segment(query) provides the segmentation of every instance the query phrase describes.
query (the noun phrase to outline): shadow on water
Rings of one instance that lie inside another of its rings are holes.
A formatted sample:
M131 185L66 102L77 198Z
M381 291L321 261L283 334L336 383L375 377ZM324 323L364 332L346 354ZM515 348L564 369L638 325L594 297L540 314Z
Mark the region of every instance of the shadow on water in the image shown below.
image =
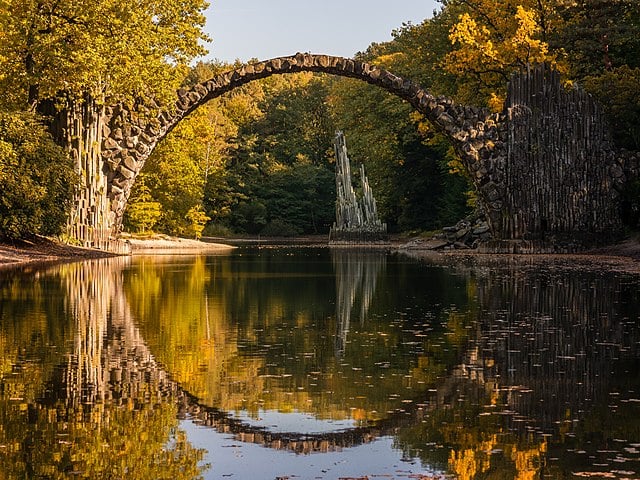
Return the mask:
M601 475L616 478L640 477L640 302L637 276L563 264L512 263L503 261L418 261L382 252L308 249L304 252L245 250L231 256L110 259L58 266L30 273L4 272L0 280L0 450L0 468L10 479L75 473L93 478L125 471L132 465L148 465L140 478L159 478L158 471L173 472L173 478L192 478L202 473L205 452L190 444L178 421L185 418L242 442L295 453L336 452L390 436L407 459L417 458L433 472L444 472L457 478L558 478ZM288 431L260 420L270 412L317 419L330 426L328 431L313 431L302 421Z

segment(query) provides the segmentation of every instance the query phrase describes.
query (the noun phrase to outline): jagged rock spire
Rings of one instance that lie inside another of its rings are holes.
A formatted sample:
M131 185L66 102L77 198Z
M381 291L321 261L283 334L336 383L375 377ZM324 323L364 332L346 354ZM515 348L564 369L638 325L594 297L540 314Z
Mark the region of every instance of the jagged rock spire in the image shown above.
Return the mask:
M378 219L376 202L366 176L364 167L361 163L360 169L363 197L358 200L352 182L350 161L348 157L345 137L342 131L337 131L335 137L334 146L336 158L336 221L330 235L330 241L365 242L375 240L383 240L386 233L386 225Z

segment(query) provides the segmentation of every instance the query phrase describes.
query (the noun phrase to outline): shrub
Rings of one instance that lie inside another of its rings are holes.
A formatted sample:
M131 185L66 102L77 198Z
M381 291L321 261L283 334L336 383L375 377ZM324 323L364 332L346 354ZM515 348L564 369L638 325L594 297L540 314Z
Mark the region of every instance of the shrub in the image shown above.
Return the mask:
M52 139L36 116L28 113L14 113L0 112L0 202L0 237L8 239L23 238L33 234L52 235L60 234L65 224L72 205L74 190L78 182L78 178L71 160L66 152L54 143Z
M283 220L279 219L274 219L265 226L261 231L261 235L275 237L289 237L298 235L303 232L294 225Z

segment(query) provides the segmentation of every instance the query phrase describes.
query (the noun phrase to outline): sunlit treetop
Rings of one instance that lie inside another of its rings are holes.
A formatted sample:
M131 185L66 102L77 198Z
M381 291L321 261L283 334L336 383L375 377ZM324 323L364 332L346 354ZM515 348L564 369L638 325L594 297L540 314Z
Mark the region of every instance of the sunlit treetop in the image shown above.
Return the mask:
M205 21L203 13L208 4L203 0L0 0L0 73L0 88L5 104L18 106L57 96L62 93L78 96L89 94L100 100L131 99L141 95L150 95L162 99L175 90L186 71L188 62L206 52L201 43L208 38L202 31Z
M458 20L450 29L450 39L453 49L444 59L444 68L449 72L464 78L464 82L459 83L465 86L458 92L459 100L473 102L483 100L493 107L500 109L505 86L512 72L529 64L545 62L559 66L557 52L550 52L547 38L551 30L557 23L553 20L556 13L550 2L534 0L452 0L445 2L449 9L459 10Z

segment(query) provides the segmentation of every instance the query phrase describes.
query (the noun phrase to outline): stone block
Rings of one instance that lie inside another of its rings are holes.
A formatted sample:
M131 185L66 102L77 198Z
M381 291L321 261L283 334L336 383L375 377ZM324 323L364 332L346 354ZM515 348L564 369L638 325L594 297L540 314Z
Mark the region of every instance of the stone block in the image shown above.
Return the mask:
M104 161L110 171L114 172L117 171L118 165L119 167L119 162L115 160L111 159L109 159Z
M353 60L349 59L347 59L345 63L345 67L344 69L346 72L353 73L355 69L355 63Z
M123 190L125 190L125 189L127 185L126 178L120 175L116 174L113 179L111 183L112 187L112 189L114 185Z
M329 60L327 56L325 55L320 55L315 57L315 63L317 66L324 67L328 67L329 65Z
M119 144L113 138L109 137L104 140L103 145L103 149L110 150L115 150L120 148Z
M279 58L275 58L277 59L273 59L267 62L267 66L276 71L280 70L280 69L282 65L282 60Z
M377 80L379 79L382 72L379 68L375 67L372 67L369 72L368 75L369 78L373 80Z
M121 164L118 168L118 173L123 177L128 180L134 178L136 174L132 171L125 167Z
M137 161L132 157L128 156L123 159L122 163L130 170L134 172L138 172L139 168Z
M136 148L136 150L139 154L144 156L145 155L148 153L149 153L150 149L148 146L142 143L139 143Z
M439 115L438 115L437 119L440 124L443 125L453 124L454 120L448 113L444 112Z

